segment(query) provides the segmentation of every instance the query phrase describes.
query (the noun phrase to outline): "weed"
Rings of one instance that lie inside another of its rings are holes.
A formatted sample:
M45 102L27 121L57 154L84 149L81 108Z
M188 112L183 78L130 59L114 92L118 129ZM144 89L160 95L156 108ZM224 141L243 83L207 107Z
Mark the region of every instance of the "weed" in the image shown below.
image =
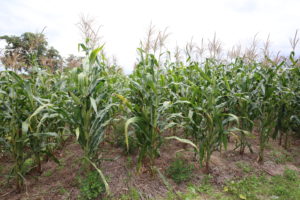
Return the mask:
M299 179L299 174L295 171L290 169L286 169L284 172L283 176L285 176L283 177L290 181L297 181L295 180Z
M236 163L236 166L243 170L243 172L248 173L252 171L253 171L253 169L248 163L241 161L240 161Z
M43 176L48 177L52 176L54 171L52 170L48 170L44 172L43 175Z
M211 183L212 176L210 175L205 175L200 186L197 189L198 192L201 193L211 193L212 189L213 191Z
M134 188L130 188L128 194L125 194L120 197L120 200L139 200L140 198L140 197L139 193L137 189L133 187Z
M259 177L255 176L250 176L238 181L231 180L224 188L224 192L227 192L239 199L250 199L257 200L259 199L257 195L258 194L262 194L264 193L263 189L264 183L266 180L267 179L263 176Z
M29 172L32 168L34 164L34 160L31 158L27 158L29 159L26 159L23 165L23 167L22 171L25 173Z
M260 200L265 199L292 200L296 200L300 199L300 193L299 188L300 182L299 175L295 170L286 169L283 175L273 176L275 177L268 178L264 176L249 176L237 181L232 181L226 184L223 191L230 194L234 197L238 199L243 199Z
M292 161L292 158L287 152L273 151L272 150L271 154L273 161L277 164L286 164L284 163L288 162Z
M294 170L286 169L284 172L283 176L276 176L272 177L271 181L271 185L269 193L273 196L280 200L283 200L287 199L292 200L296 200L300 199L300 193L299 189L300 181L298 173Z
M177 184L187 181L191 179L193 170L194 170L194 166L191 164L187 163L187 161L182 158L178 157L171 163L167 170L168 177L169 175Z
M84 179L79 179L80 185L80 199L84 200L85 199L91 200L96 198L105 193L105 186L99 176L98 172L96 171L92 171L88 173Z
M68 192L65 188L61 186L59 189L59 193L62 195L69 193Z

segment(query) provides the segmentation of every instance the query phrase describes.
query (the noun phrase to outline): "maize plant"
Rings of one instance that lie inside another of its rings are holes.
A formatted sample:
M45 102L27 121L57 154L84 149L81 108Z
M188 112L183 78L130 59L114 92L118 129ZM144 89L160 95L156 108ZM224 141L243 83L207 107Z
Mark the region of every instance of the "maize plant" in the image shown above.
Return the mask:
M127 121L125 125L125 137L127 148L130 148L128 142L128 128L130 124L134 127L134 133L137 140L137 144L139 148L138 165L138 170L141 166L142 162L147 158L151 165L153 163L154 159L160 155L159 149L163 142L163 131L175 124L170 122L174 115L168 116L166 110L171 107L170 102L162 95L165 82L164 76L154 55L146 53L141 49L139 49L140 57L140 61L136 67L135 72L129 76L129 94L128 99L125 97L118 94L117 96L121 99L126 106L128 110L129 119Z
M260 133L259 136L259 155L258 160L261 164L264 160L264 150L267 143L271 135L271 131L275 126L276 114L274 93L275 95L277 77L276 76L276 67L266 67L261 69L261 71L253 73L259 82L257 88L257 97L259 100L259 117L258 115Z
M187 97L184 97L188 100L182 103L189 105L189 112L183 114L185 117L185 124L191 134L193 142L197 145L199 150L198 152L201 166L204 162L206 172L209 172L209 163L212 153L217 150L221 150L223 146L227 148L227 137L230 131L234 130L233 127L229 126L234 121L238 124L238 120L237 116L227 112L227 104L224 100L224 97L218 84L219 68L223 67L215 65L215 69L209 67L209 63L212 61L207 60L204 66L204 69L200 67L198 63L193 63L193 65L189 66L190 72L197 78L193 78L195 82L190 82L189 93Z
M298 84L296 82L297 78L299 78L299 74L295 73L295 72L299 71L299 67L297 67L297 61L294 60L294 53L292 52L290 56L290 65L286 66L283 65L287 63L281 62L281 66L277 72L278 78L276 94L275 98L276 98L277 117L275 129L273 135L274 140L279 136L279 145L283 145L287 150L288 146L288 141L292 131L293 123L297 123L299 115L299 107L296 102L297 102L297 97L299 97L299 90L297 91Z
M249 140L255 136L251 133L254 127L254 121L258 115L258 104L255 91L257 87L257 82L253 75L253 71L257 66L255 63L251 64L245 64L242 59L238 59L226 71L223 78L227 95L228 107L231 113L239 116L239 127L237 127L241 130L232 134L236 142L236 146L235 149L239 149L240 154L243 155L247 147L251 153L254 153Z
M101 50L103 48L99 48L92 51L82 67L73 69L69 72L68 81L68 86L67 90L70 97L71 101L66 109L70 112L69 116L73 127L74 127L76 136L79 143L84 151L85 155L90 159L94 159L98 150L98 145L103 139L105 127L108 123L110 119L112 109L116 104L111 103L111 99L110 98L112 93L107 86L108 78L103 75L104 71L103 67L98 60L97 55Z
M44 94L40 91L42 83L38 83L37 80L42 78L40 74L34 75L29 79L24 78L14 72L9 71L5 71L0 74L2 83L1 86L1 97L3 112L1 112L1 121L3 128L0 135L0 141L8 152L12 155L14 161L14 165L11 171L11 176L16 177L16 187L18 192L22 189L24 181L24 175L28 169L24 169L24 162L32 157L34 158L37 172L41 173L41 160L43 155L47 155L57 161L51 152L51 150L55 144L51 142L54 141L58 134L52 131L57 129L50 124L60 119L59 113L55 110L55 106L51 104L50 100L42 97Z
M72 69L67 76L67 91L70 97L68 104L64 106L64 110L68 112L68 116L70 119L70 123L75 133L77 140L84 152L84 157L99 173L106 187L106 192L109 193L109 188L104 176L97 166L95 162L99 161L98 155L100 143L103 141L106 128L113 119L116 107L119 104L113 103L112 96L114 86L112 85L114 81L109 79L111 77L107 72L105 66L97 55L102 50L102 46L88 53L88 57L83 63L81 67ZM82 43L81 46L85 47Z
M186 46L186 58L181 58L179 50L175 56L176 61L172 61L171 53L165 49L164 42L167 36L166 32L160 32L157 38L153 40L150 30L148 40L138 50L138 62L132 74L124 76L117 65L110 65L103 52L103 46L93 50L85 44L78 44L87 56L78 67L54 72L45 71L42 66L35 66L24 72L0 71L0 153L8 155L14 163L8 178L13 178L19 192L24 186L26 173L33 169L41 174L43 161L51 158L58 163L53 153L59 147L63 147L62 143L67 136L66 132L73 134L83 151L85 161L99 173L108 194L110 189L99 166L102 159L100 155L107 134L112 132L111 125L120 119L125 120L124 133L126 148L130 150L129 137L133 137L138 150L138 170L144 164L153 165L155 160L160 154L161 147L166 140L173 139L192 146L201 166L205 166L205 171L210 172L210 161L214 152L226 149L228 143L233 137L236 148L242 156L248 151L254 153L255 149L251 145L253 137L259 139L258 161L264 163L264 151L270 139L279 139L279 143L288 148L290 139L295 133L300 135L300 67L294 51L289 57L278 62L273 61L266 56L262 62L252 51L247 55L230 60L219 60L220 46L216 40L210 42L211 52L210 59L198 58L205 54L202 48L197 56L192 43ZM33 165L28 169L24 164L29 160L34 160ZM37 65L36 58L32 54L30 64ZM173 127L171 137L166 131ZM253 132L255 128L259 129L258 133Z

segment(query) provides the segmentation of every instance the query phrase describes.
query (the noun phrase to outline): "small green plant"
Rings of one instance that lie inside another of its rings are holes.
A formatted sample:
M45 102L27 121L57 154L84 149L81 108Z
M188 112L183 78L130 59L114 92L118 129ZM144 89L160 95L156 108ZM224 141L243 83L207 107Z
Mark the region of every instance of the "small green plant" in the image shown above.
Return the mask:
M241 180L235 181L233 180L226 184L226 185L224 188L224 192L228 192L230 194L234 196L238 199L246 199L257 200L259 199L257 194L265 193L263 191L263 185L266 181L267 179L263 176L259 177L255 176L249 176L247 177L246 177Z
M201 193L211 193L213 189L211 183L212 176L210 175L205 175L201 183L201 184L197 189L198 192Z
M249 173L253 170L251 166L247 163L242 161L240 161L236 163L237 164L235 165L244 171L242 172Z
M200 195L197 193L197 190L195 186L194 185L190 185L189 187L188 185L187 192L188 193L185 193L179 194L181 199L186 199L184 200L189 199L198 199L196 198Z
M182 182L183 182L187 181L191 179L193 170L194 170L194 166L191 164L187 163L187 161L180 157L177 157L171 164L167 170L167 174L178 184Z
M22 167L22 171L25 173L29 172L33 167L34 165L34 160L31 158L29 158L25 160L23 166Z
M53 170L47 170L49 171L45 171L43 174L43 176L48 177L52 176L54 172Z
M69 192L62 186L60 186L59 189L59 193L62 195L66 194Z
M139 191L135 188L130 188L128 192L128 194L125 194L120 197L120 200L139 200L140 198Z
M271 182L272 182L272 186L270 189L270 194L272 194L272 196L276 196L277 199L282 200L288 199L291 200L296 200L300 199L300 193L299 189L300 181L298 173L296 171L288 169L287 169L283 172L285 173L281 176L276 176L272 177Z
M276 151L272 151L271 154L272 158L276 164L285 164L287 162L292 161L292 157L285 152Z
M86 199L91 200L95 199L101 195L105 193L105 186L97 171L92 171L88 173L84 179L81 179L79 180L80 184L80 199L84 200Z
M254 176L256 175L246 177L240 180L233 180L227 183L224 188L223 192L225 192L231 195L237 199L245 199L258 200L265 199L292 200L296 200L300 199L300 191L299 189L300 181L298 172L294 171L295 170L286 169L283 174L284 175L279 175L271 177L261 176Z
M179 191L175 193L171 191L168 192L167 197L163 200L172 200L176 199L189 200L191 199L196 200L201 199L220 200L233 200L233 199L222 192L220 191L211 184L211 176L207 175L209 176L205 176L200 186L196 185L189 185L187 188L186 192L181 192ZM205 198L208 197L210 198Z
M295 181L299 179L299 174L295 171L290 169L286 169L284 172L283 176L288 180L291 181Z

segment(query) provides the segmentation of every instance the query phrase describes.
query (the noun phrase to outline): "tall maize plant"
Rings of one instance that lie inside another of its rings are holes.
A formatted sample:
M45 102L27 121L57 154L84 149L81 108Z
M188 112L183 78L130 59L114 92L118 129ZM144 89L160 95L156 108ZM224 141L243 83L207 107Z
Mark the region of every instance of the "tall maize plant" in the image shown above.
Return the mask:
M212 153L217 150L220 151L223 147L227 148L227 135L234 129L230 125L238 122L238 118L234 115L228 112L227 105L223 92L220 79L222 78L220 72L224 66L213 63L215 61L207 60L204 64L204 66L200 66L199 64L194 62L189 66L187 72L190 74L186 77L192 77L186 82L189 86L189 91L185 97L182 97L182 103L189 106L183 114L185 121L184 123L190 133L192 140L198 147L198 151L200 166L204 163L206 172L209 172L209 163Z
M278 90L277 85L278 81L278 70L282 65L276 65L268 66L260 65L260 68L254 72L254 76L255 76L258 83L256 90L257 96L259 103L259 105L258 125L260 131L259 138L259 154L258 161L263 164L264 158L264 150L267 143L271 136L271 133L274 128L276 124L276 118L277 114L276 109L276 91Z
M111 80L111 76L107 71L107 67L98 56L102 49L101 47L94 50L88 51L88 56L83 62L82 66L71 70L67 75L67 91L71 100L64 106L64 110L69 113L70 123L75 133L77 140L84 152L84 157L99 173L106 187L106 192L109 193L109 188L104 176L97 165L99 159L97 154L100 150L99 146L104 138L106 128L110 123L113 118L117 104L113 103L112 95L114 88L113 84L117 80ZM80 45L84 47L83 44Z
M257 86L258 82L257 82L253 73L258 66L256 63L246 64L241 58L237 58L235 62L228 65L223 79L225 84L225 89L227 90L226 101L228 101L228 108L230 112L238 116L239 116L239 129L232 133L232 135L235 141L236 145L235 149L239 149L240 154L243 155L247 147L252 154L254 152L251 146L250 139L255 138L252 132L254 127L254 121L258 116L258 101L256 91Z
M9 71L5 71L0 73L1 81L1 101L2 111L0 115L2 128L0 134L0 142L5 149L10 153L14 161L14 165L9 176L15 178L17 191L21 190L25 180L24 175L29 170L25 168L24 162L29 159L33 158L35 162L34 168L41 174L41 160L44 155L51 157L56 161L58 160L52 155L52 149L56 146L55 141L58 135L56 134L57 127L52 125L59 122L62 117L58 112L58 108L54 106L49 95L52 88L48 86L43 80L50 80L48 74L43 71L35 72L31 72L27 78L24 78L28 75L19 75L14 72Z
M142 49L138 49L140 54L140 60L133 73L129 77L129 92L128 97L121 96L120 94L115 95L121 99L126 106L128 115L128 119L125 125L125 137L127 148L130 148L128 141L129 132L128 131L129 125L134 126L134 134L137 140L137 144L139 148L138 164L138 168L140 168L143 161L147 161L153 164L154 159L160 155L159 150L164 140L163 133L164 129L170 128L173 124L170 119L174 116L169 116L166 111L171 107L170 103L163 94L163 89L165 85L165 81L163 72L158 63L158 62L153 54L145 53Z
M134 72L130 77L130 94L128 107L130 110L132 117L126 123L126 138L127 148L129 148L127 138L128 138L127 133L128 125L131 124L135 127L135 135L138 142L139 148L139 155L138 162L141 166L141 162L146 158L149 158L152 163L153 159L159 155L159 148L162 143L162 137L160 132L159 121L160 114L159 112L159 108L161 101L159 79L159 74L158 65L157 61L153 55L145 54L140 48L140 55L141 59Z
M276 104L277 116L276 123L273 135L273 139L279 138L279 144L284 146L284 148L288 149L288 141L294 128L298 126L299 128L299 84L297 84L297 80L299 80L299 66L297 66L297 60L294 60L294 51L290 55L289 61L282 62L277 72L278 76L277 86L275 100L276 98Z
M288 76L290 81L289 84L292 89L292 93L293 97L290 106L291 104L292 115L290 119L291 119L291 128L293 132L295 132L298 137L300 136L300 90L300 86L299 82L300 78L300 59L295 59L295 54L296 53L292 52L290 57L291 63L289 70L289 76Z

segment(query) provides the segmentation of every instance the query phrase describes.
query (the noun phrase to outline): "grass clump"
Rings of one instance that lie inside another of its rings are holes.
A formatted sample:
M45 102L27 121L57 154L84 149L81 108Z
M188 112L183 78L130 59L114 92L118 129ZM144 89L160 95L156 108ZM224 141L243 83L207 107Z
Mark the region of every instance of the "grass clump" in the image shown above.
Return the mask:
M179 184L180 183L185 182L191 179L193 170L194 170L194 166L193 165L188 163L186 160L181 157L177 157L171 164L168 168L167 171L167 175L173 179L175 183Z
M271 185L269 193L274 197L279 200L285 200L287 199L292 200L296 200L300 199L300 189L299 191L300 185L300 181L298 172L294 171L295 170L286 169L283 175L281 176L276 176L272 177L271 181Z
M238 199L265 200L263 199L292 200L296 200L300 199L300 189L299 191L300 183L299 173L293 170L288 169L284 171L283 175L279 175L269 178L265 176L257 176L255 175L246 177L240 180L234 181L234 180L227 183L223 191L231 195L233 198Z

